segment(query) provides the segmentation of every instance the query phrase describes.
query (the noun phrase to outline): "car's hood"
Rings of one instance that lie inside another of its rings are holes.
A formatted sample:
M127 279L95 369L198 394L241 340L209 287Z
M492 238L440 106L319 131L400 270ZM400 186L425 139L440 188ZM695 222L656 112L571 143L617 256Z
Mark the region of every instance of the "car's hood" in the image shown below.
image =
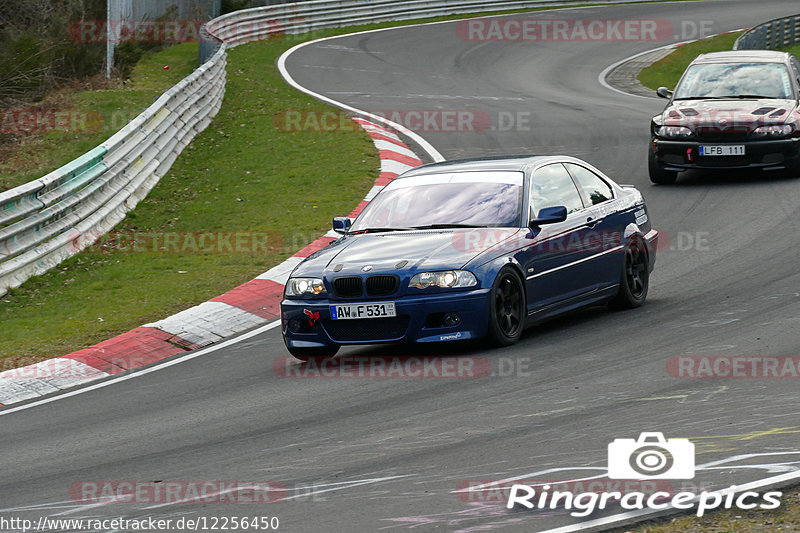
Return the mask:
M486 253L521 230L514 228L484 228L467 230L401 231L385 233L350 235L343 238L311 256L294 271L293 276L347 275L362 274L367 266L370 274L386 272L458 269L482 253Z
M676 101L666 107L661 116L663 124L673 126L685 126L696 132L708 129L712 132L719 130L735 130L745 133L752 132L757 126L782 124L796 120L797 102L793 100L771 99L717 100L706 100L698 99Z

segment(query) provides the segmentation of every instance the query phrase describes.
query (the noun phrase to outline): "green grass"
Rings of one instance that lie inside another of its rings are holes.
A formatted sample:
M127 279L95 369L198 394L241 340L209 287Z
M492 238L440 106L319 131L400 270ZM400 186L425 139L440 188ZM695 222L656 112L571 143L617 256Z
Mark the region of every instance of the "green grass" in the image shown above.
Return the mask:
M0 302L0 365L5 366L62 355L203 302L232 288L275 265L327 230L332 217L348 213L370 188L379 171L379 158L368 136L357 127L351 131L290 133L276 130L272 119L283 110L329 110L333 109L285 85L274 65L280 54L300 41L376 28L402 26L410 22L398 22L358 26L279 38L232 49L229 55L227 92L221 111L207 130L195 139L151 193L116 229L125 232L186 232L209 231L269 233L277 245L266 253L82 253L9 293ZM196 66L197 44L183 44L147 56L138 63L126 88L61 95L73 108L96 111L104 117L103 128L96 132L51 133L26 140L0 168L0 189L35 179L94 147L149 105L159 94L189 73ZM467 14L414 21L412 23L465 18Z
M146 199L116 228L122 232L185 232L208 231L270 233L278 248L256 253L104 253L100 250L75 256L47 274L33 278L4 297L0 306L0 357L22 362L65 354L217 296L285 259L327 229L333 216L348 213L369 190L379 171L379 159L370 138L359 128L329 133L277 131L272 116L284 110L327 110L331 108L285 85L274 65L278 56L291 44L285 41L269 41L236 48L229 55L227 91L222 109L208 129L197 137ZM134 79L155 88L163 82L170 86L178 79L160 80L167 76L181 78L180 73L160 68L167 58L179 63L184 51L169 49L142 63ZM87 95L96 105L107 95Z
M164 91L192 72L197 65L198 43L185 43L144 57L131 73L131 78L124 88L109 88L98 90L64 90L51 95L39 108L71 113L75 120L70 119L67 127L23 136L16 146L4 146L0 151L0 192L40 177L88 151L101 143L149 106ZM6 125L6 130L19 131Z
M663 86L673 90L686 68L699 54L718 51L731 50L735 41L742 32L736 32L711 37L683 45L665 57L642 70L638 77L639 81L646 87L653 89Z
M797 45L783 49L783 51L789 52L798 57L800 57L800 45Z
M274 115L288 109L325 110L330 108L285 86L273 65L282 51L312 36L294 37L253 44L230 51L227 92L221 112L207 130L198 136L149 196L122 223L118 230L153 232L237 231L266 232L277 236L278 249L256 254L82 253L44 275L32 279L3 298L0 307L0 359L19 364L68 353L214 297L283 260L326 229L332 216L346 214L371 186L379 164L371 142L362 132L286 133L273 128ZM132 118L159 94L191 71L196 61L196 45L181 45L144 58L134 71L130 85L123 90L81 92L69 97L74 108L97 110L102 116ZM784 504L776 511L715 513L700 519L690 516L636 526L635 533L787 531L800 532L800 497L796 490L784 497ZM118 123L92 135L51 133L36 140L38 147L23 146L14 154L15 170L0 165L0 187L33 179L94 147L123 124ZM679 48L680 60L667 61L649 84L673 87L689 60L705 51L731 48L735 35L728 35L713 44L701 42ZM313 34L314 38L376 27L364 26ZM407 24L399 21L382 27Z

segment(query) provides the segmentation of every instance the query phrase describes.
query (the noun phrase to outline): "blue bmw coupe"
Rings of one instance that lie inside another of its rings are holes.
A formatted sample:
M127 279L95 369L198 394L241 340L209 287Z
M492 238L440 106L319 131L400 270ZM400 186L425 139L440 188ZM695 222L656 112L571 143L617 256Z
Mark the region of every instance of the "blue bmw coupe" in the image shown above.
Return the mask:
M533 156L456 161L426 165L410 170L390 183L369 203L357 219L335 218L332 227L344 237L305 259L291 273L281 305L282 334L289 352L300 360L331 358L342 345L406 342L441 342L485 338L495 345L509 345L519 340L524 328L582 306L606 302L616 308L640 307L647 296L650 273L654 267L658 233L651 225L642 195L632 186L620 186L586 162L567 156Z

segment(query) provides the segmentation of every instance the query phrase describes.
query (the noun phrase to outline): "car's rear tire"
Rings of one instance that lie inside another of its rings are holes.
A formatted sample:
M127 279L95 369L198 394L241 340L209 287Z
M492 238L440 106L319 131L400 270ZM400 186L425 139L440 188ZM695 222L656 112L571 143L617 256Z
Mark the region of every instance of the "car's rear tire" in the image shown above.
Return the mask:
M340 347L339 345L329 345L324 347L302 348L286 346L293 357L305 362L314 362L318 363L331 358L336 355Z
M650 180L655 184L668 185L674 184L676 182L678 173L675 171L668 171L663 169L659 166L654 153L650 148L648 160L648 168Z
M618 293L608 304L614 309L628 309L640 307L645 301L649 287L649 262L646 248L642 240L637 237L632 237L625 247L619 289Z
M498 273L490 293L489 317L488 334L487 339L490 344L497 346L506 346L516 343L521 336L525 325L526 311L527 310L524 285L518 273L511 267L505 267Z

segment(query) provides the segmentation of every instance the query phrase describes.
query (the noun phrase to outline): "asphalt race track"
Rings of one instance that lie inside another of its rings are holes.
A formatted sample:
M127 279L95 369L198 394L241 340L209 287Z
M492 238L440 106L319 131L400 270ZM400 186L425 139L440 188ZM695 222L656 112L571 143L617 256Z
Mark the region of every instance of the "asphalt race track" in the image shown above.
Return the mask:
M605 476L607 443L651 430L695 441L699 468L692 486L716 489L800 468L800 403L796 379L690 379L670 377L666 362L676 356L800 356L800 274L797 261L800 242L800 181L777 174L689 175L670 188L650 185L645 167L649 118L662 108L663 100L621 95L597 83L600 71L629 55L678 40L617 42L474 42L461 39L453 22L343 37L304 47L287 59L287 68L299 83L331 98L365 110L477 110L491 117L493 126L479 132L419 132L448 159L486 155L567 153L588 160L621 183L633 183L644 192L654 225L671 239L670 249L660 252L645 307L624 313L593 308L527 331L518 346L490 351L456 344L425 351L416 347L342 349L340 355L437 355L470 357L491 362L491 374L473 379L303 379L282 377L272 369L287 356L277 328L158 371L0 417L0 514L27 518L278 516L281 531L540 531L581 521L562 511L522 512L456 491L469 481L510 479L549 481ZM280 484L287 489L281 501L272 504L75 502L74 492L83 482L124 481L136 482L221 480ZM707 20L713 33L745 27L798 11L794 0L744 0L625 5L522 15L558 19L666 19L677 29ZM529 124L500 127L499 120L522 112Z

